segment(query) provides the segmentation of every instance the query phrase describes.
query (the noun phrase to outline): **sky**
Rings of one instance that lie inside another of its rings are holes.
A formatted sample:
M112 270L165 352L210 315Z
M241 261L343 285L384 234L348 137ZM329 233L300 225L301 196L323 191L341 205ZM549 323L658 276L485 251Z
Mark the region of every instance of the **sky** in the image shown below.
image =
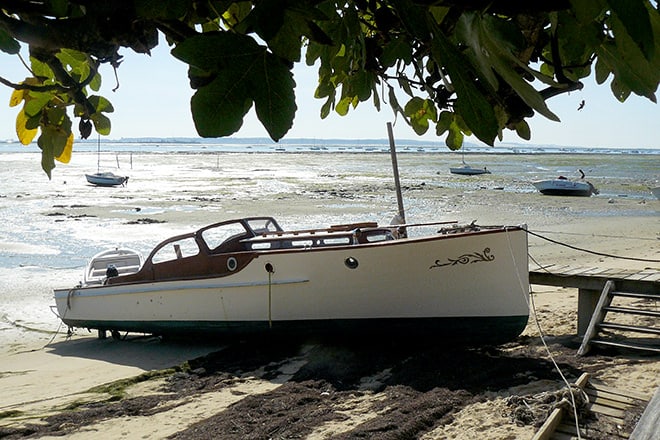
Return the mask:
M125 59L118 70L119 86L117 91L111 91L116 85L112 69L105 64L101 70L104 82L100 94L110 100L116 111L110 115L112 123L111 139L146 137L198 137L190 113L190 99L193 94L187 78L187 66L170 55L170 50L161 38L161 43L150 56L136 54L128 49L120 50ZM610 77L604 85L598 85L590 78L585 81L583 90L560 95L547 101L549 108L561 119L560 123L551 121L538 114L528 120L532 134L531 141L525 141L509 130L505 130L503 142L530 145L552 145L617 148L660 148L660 107L647 99L633 94L623 103L616 100L609 88ZM388 105L382 105L379 113L370 102L362 103L345 117L332 113L325 119L320 119L320 110L324 101L313 98L316 81L316 67L309 67L301 63L295 70L297 111L293 126L284 139L308 138L313 139L387 139L387 122L393 123L395 139L419 139L444 145L444 137L438 138L432 129L420 138L403 121L396 121ZM12 90L0 83L0 140L16 139L15 122L18 107L12 108L8 106ZM0 76L12 82L20 82L28 75L17 57L0 52ZM234 137L269 137L251 109L241 129ZM586 104L579 112L578 107L583 99ZM470 137L467 142L481 143L475 138Z

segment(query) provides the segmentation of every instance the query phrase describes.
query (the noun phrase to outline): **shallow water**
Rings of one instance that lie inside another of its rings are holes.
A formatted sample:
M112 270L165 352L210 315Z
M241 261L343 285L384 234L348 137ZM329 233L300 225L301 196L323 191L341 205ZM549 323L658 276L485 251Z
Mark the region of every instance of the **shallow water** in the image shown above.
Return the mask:
M127 187L96 188L86 183L83 173L96 172L97 158L95 151L75 152L71 164L58 164L50 181L40 169L40 155L34 152L0 152L0 286L0 333L18 328L55 330L59 323L50 310L53 288L73 286L80 280L85 262L98 251L113 246L131 247L147 254L154 245L170 236L225 219L254 215L273 215L285 227L319 227L357 221L388 223L397 211L390 153L290 151L284 153L241 151L168 152L137 145L133 150L101 154L101 169L131 176ZM468 154L465 161L474 166L487 166L492 174L472 177L451 175L448 167L460 164L461 155L444 152L403 152L398 159L408 223L446 220L523 223L541 227L549 223L592 216L658 216L658 204L647 189L660 179L660 154ZM589 198L550 198L537 194L530 181L563 175L576 178L580 167L601 191L601 196ZM144 223L144 218L161 223Z

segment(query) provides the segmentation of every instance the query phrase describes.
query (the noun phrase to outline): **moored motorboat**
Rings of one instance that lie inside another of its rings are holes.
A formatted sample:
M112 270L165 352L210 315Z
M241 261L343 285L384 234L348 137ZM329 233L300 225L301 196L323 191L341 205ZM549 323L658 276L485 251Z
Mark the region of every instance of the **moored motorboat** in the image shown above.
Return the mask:
M542 180L533 182L534 187L540 192L545 195L581 196L586 197L600 193L589 181L576 181L560 177L558 179Z
M435 234L400 238L417 225L378 226L374 223L343 225L322 229L284 231L272 217L252 217L216 223L192 232L167 239L155 247L136 271L134 257L114 259L101 280L85 281L74 287L54 290L58 315L70 327L167 335L217 334L221 335L276 334L389 337L394 336L434 338L442 343L488 344L510 341L521 333L528 320L528 281L527 236L524 225L511 227L446 224ZM102 275L104 262L98 260L95 274Z

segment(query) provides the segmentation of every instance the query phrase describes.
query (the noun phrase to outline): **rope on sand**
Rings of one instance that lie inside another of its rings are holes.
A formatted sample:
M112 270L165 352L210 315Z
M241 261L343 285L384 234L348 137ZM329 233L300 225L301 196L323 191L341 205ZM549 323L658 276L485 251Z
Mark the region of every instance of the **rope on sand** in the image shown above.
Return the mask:
M556 391L548 391L533 395L520 396L516 395L511 396L506 399L506 405L512 408L508 415L512 423L514 423L519 426L532 425L538 428L541 426L555 409L560 408L567 410L572 410L573 406L572 401L575 401L576 408L580 413L586 412L586 408L589 401L588 397L580 387L575 385L571 385L570 393L566 387Z

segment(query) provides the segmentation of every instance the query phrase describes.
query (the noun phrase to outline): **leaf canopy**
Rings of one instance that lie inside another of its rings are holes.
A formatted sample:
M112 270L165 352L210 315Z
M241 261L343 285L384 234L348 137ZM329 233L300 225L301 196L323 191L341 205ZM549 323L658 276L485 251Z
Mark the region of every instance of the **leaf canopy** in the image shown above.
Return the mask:
M29 47L30 57L26 79L14 83L0 76L0 83L15 89L8 105L17 108L16 128L18 140L29 144L37 136L45 172L50 175L57 159L67 161L71 154L72 118L77 118L80 137L89 137L93 126L99 134L110 135L112 103L96 94L101 87L100 64L109 63L121 76L122 47L147 55L158 43L158 33L164 35L174 57L188 64L192 94L190 108L197 131L203 137L228 136L240 131L246 114L252 107L273 140L282 139L292 127L297 112L293 64L303 62L318 69L318 83L314 96L320 100L319 115L323 119L333 112L345 116L367 101L380 110L382 103L388 104L394 114L421 135L434 127L450 149L460 148L465 137L472 134L491 146L509 128L526 140L532 137L527 120L537 114L552 120L559 120L545 102L552 96L582 88L581 80L594 73L599 85L609 81L612 92L622 102L633 93L655 102L660 73L660 16L657 2L649 0L542 0L538 2L427 0L244 0L130 0L94 3L66 0L44 2L10 2L0 10L0 51L19 57L22 44Z

